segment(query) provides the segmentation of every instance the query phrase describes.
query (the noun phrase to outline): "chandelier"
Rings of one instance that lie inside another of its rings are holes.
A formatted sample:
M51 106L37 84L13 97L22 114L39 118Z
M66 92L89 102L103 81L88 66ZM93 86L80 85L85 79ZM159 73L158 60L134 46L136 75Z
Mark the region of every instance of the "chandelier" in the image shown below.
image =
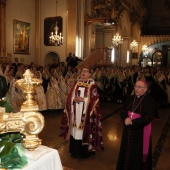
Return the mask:
M145 45L142 46L143 55L144 57L148 57L148 55L149 51L147 46Z
M63 44L63 37L61 31L60 33L58 32L59 28L57 24L58 24L56 21L56 24L54 28L54 31L52 31L50 36L49 37L49 44L55 45L59 46Z
M131 48L132 52L137 52L138 42L135 41L137 40L133 40L130 45L130 50Z
M145 45L142 46L142 51L147 52L148 51L148 47Z
M118 45L123 43L123 40L119 34L120 33L116 33L116 34L112 39L113 46L114 45L118 46Z

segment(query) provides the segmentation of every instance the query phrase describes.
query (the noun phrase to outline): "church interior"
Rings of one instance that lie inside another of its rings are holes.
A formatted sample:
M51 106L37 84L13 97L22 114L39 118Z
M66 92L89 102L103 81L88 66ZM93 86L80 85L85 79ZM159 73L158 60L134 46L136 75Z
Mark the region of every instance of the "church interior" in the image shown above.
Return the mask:
M19 62L28 67L32 64L36 67L44 67L54 64L53 61L58 65L67 66L67 58L70 53L75 53L79 60L75 68L79 69L84 66L88 66L92 68L119 68L123 69L137 67L143 69L148 67L154 70L159 69L169 70L170 75L170 0L107 0L25 0L0 0L0 65L4 67L10 66L17 58ZM45 126L39 136L42 140L42 144L58 151L61 161L64 170L90 170L94 169L101 170L115 170L117 162L123 126L119 113L123 103L115 102L111 98L105 100L101 99L101 120L103 128L104 151L96 153L96 155L87 159L78 159L72 158L69 154L69 142L63 138L59 137L59 129L64 108L60 109L48 109L41 112L45 119ZM153 170L170 170L169 158L170 156L170 111L170 102L166 105L160 106L158 108L160 119L152 124L152 138L153 146L152 150L153 156Z

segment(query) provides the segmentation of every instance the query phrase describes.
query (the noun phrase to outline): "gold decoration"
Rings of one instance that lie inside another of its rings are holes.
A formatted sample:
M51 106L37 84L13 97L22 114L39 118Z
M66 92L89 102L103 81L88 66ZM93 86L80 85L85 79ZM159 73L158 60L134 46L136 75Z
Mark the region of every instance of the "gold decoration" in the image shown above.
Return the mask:
M38 111L39 109L37 103L33 100L33 96L32 93L33 93L35 88L40 84L42 83L40 79L33 78L34 75L28 68L25 73L23 75L24 79L20 79L16 81L16 86L20 88L26 95L26 100L21 107L21 111Z
M73 123L73 127L76 127L76 121L74 119Z
M38 135L42 130L44 126L44 118L41 113L38 112L38 106L34 100L33 99L32 94L34 91L35 87L41 83L42 82L38 79L33 79L33 74L28 70L27 69L24 75L24 79L21 79L16 81L16 85L22 89L26 95L26 100L23 104L21 108L21 111L17 113L6 113L4 108L0 107L0 134L6 133L9 132L19 132L25 135L25 137L22 142L24 147L29 150L33 150L38 147L41 143L41 139L38 138Z
M81 122L78 128L79 130L83 130L84 128L84 123Z

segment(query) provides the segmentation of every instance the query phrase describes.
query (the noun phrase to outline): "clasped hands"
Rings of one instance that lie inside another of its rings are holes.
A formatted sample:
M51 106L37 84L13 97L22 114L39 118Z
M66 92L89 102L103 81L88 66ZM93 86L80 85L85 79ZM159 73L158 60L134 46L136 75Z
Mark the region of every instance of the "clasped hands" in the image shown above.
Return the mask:
M78 96L76 97L75 97L73 101L77 103L82 102L84 102L84 98L83 98L79 96Z
M126 118L124 122L126 126L131 125L132 125L132 121L131 118L127 117L129 118Z

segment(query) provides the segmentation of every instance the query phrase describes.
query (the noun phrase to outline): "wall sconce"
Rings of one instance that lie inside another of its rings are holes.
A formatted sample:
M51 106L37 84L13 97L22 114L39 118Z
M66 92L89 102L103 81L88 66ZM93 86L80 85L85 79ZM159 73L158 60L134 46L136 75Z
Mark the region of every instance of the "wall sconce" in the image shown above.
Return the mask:
M118 46L118 45L123 43L123 40L119 34L120 33L116 33L116 34L112 39L112 41L113 45Z

